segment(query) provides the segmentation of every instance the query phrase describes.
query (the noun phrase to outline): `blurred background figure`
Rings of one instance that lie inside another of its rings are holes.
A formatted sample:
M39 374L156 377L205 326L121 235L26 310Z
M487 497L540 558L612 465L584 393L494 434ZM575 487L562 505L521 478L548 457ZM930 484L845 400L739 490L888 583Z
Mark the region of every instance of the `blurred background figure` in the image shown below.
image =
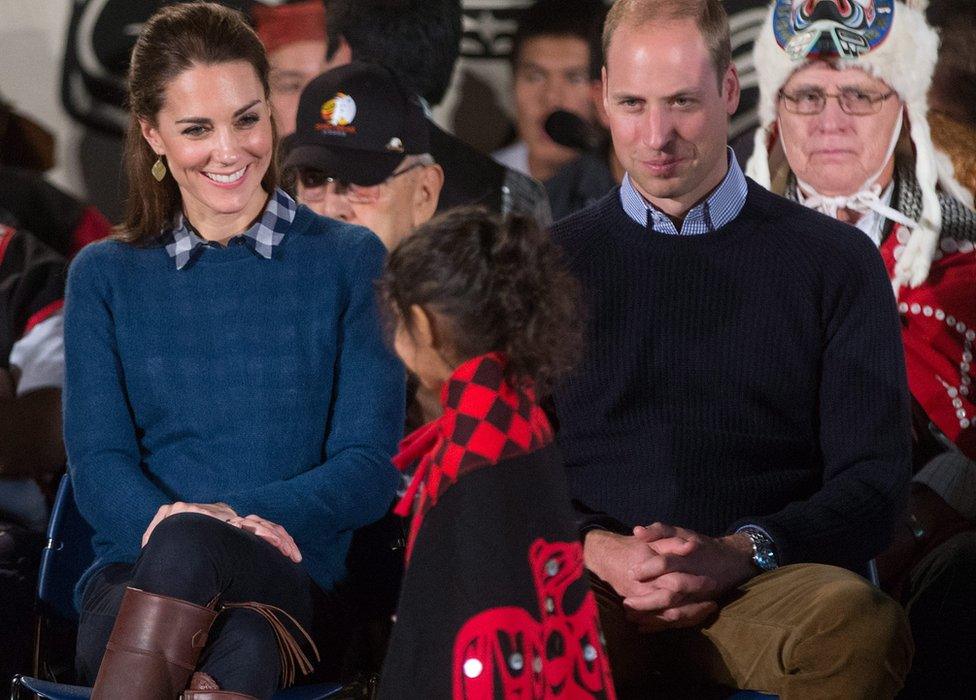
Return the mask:
M295 117L301 92L311 80L330 68L326 58L326 17L322 0L303 0L295 3L274 6L258 4L252 4L251 15L258 35L265 47L270 65L271 99L279 135L284 137L295 130Z
M877 560L883 588L907 606L916 652L902 697L961 697L971 694L976 678L968 650L976 646L976 418L971 364L976 331L976 224L972 194L955 178L951 161L930 137L930 118L938 118L940 140L964 161L972 158L971 145L953 140L955 130L973 135L964 113L973 107L961 105L945 82L960 70L945 51L938 65L939 36L914 3L887 2L878 6L888 12L858 16L850 4L846 15L834 0L817 0L797 12L788 0L777 0L756 44L756 64L761 86L760 112L763 122L749 170L759 183L851 225L850 236L866 235L878 246L896 290L913 412L913 482L908 508L895 529L893 543ZM932 95L935 112L929 112L927 95Z
M602 65L601 33L607 6L600 0L539 0L522 13L514 38L511 57L516 141L494 153L494 158L506 166L528 174L545 184L554 220L558 220L596 201L621 180L623 172L609 144L600 85L600 73Z
M48 508L38 484L48 492L64 467L60 396L64 372L62 309L66 260L91 241L107 236L111 225L100 212L47 181L43 174L55 164L55 137L35 121L0 100L0 324L0 396L5 396L0 418L0 514L13 515L33 530L44 531Z
M557 110L570 111L590 125L597 125L597 111L602 101L600 90L600 74L602 55L600 46L603 21L607 7L601 0L538 0L522 13L513 41L511 56L515 118L517 140L492 154L500 163L544 182L550 178L564 165L578 157L578 151L556 142L545 132L546 119Z
M88 242L108 235L111 225L95 207L90 206L48 181L44 174L55 165L57 144L53 134L34 119L0 100L0 629L5 629L9 641L0 652L0 693L4 692L12 674L26 670L30 663L38 562L51 501L65 462L62 434L61 395L64 377L63 308L65 260ZM57 634L58 643L71 641Z
M0 221L18 228L29 230L40 240L60 255L71 258L83 247L89 243L106 237L111 232L111 224L98 208L81 200L48 180L42 173L0 162Z
M5 632L5 643L0 650L0 692L6 692L12 674L23 672L30 667L37 571L52 488L63 469L65 459L61 431L61 392L64 376L63 318L62 313L65 260L27 231L0 224L0 628Z
M39 533L46 526L47 508L42 488L47 489L63 469L65 457L61 436L61 390L64 378L63 308L65 260L26 230L18 230L0 223L0 377L0 517L17 521Z
M12 227L31 231L37 238L63 256L71 257L87 243L105 237L111 231L109 222L96 207L88 205L47 180L43 174L55 167L57 142L53 134L28 116L20 113L0 98L0 222Z
M406 89L421 97L427 111L442 100L449 85L454 66L459 54L462 26L461 0L405 0L396 4L385 0L325 0L328 19L328 60L336 64L345 51L354 60L379 64L389 69ZM505 168L463 141L442 129L430 120L431 154L444 171L445 179L439 203L439 211L465 204L479 204L494 212L527 214L544 226L552 220L545 191L540 183L516 171Z

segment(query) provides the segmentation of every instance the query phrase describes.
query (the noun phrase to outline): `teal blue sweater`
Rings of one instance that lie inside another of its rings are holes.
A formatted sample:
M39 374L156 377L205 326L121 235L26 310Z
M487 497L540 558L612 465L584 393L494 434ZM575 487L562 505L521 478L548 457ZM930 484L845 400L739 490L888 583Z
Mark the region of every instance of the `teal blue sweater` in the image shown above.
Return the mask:
M404 371L383 340L372 283L380 272L386 250L369 231L320 217L302 206L271 260L258 257L245 244L206 249L192 265L180 271L162 246L141 248L110 240L90 245L79 254L70 267L65 316L66 376L65 401L65 439L78 508L93 527L97 560L78 586L79 593L92 572L111 562L133 562L140 553L140 538L159 506L176 501L228 503L239 515L256 514L280 524L297 540L307 572L324 589L342 576L352 530L381 517L393 499L397 476L390 462L403 426Z

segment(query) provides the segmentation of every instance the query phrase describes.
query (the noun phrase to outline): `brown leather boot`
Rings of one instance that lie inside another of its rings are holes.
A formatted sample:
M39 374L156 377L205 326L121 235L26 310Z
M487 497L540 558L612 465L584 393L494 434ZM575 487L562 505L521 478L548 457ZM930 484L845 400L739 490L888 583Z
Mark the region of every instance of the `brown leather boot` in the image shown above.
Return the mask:
M205 673L197 671L193 674L191 680L189 688L182 696L182 700L257 700L257 698L246 694L229 691L220 690L218 685L212 677Z
M174 598L150 593L130 587L126 589L92 692L92 700L176 700L186 688L207 640L208 633L217 613L211 609Z

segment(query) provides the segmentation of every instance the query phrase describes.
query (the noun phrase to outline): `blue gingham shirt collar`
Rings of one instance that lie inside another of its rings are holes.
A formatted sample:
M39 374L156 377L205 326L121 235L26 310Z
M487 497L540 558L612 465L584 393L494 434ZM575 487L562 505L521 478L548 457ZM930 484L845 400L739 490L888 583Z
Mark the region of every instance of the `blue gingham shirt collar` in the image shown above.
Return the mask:
M260 219L238 236L231 240L241 237L255 254L266 259L271 259L275 249L284 237L284 233L294 220L297 209L297 203L283 190L276 188L269 200ZM176 219L174 228L168 235L173 239L165 248L170 257L174 259L177 270L182 270L197 258L207 245L216 245L199 236L188 224L181 212Z
M681 230L677 230L674 224L668 216L646 201L633 185L628 174L624 176L620 191L620 196L622 207L629 217L641 226L659 233L675 235L698 235L712 232L728 223L737 216L744 206L748 190L745 177L731 148L728 148L728 172L719 186L703 201L691 209L683 220Z

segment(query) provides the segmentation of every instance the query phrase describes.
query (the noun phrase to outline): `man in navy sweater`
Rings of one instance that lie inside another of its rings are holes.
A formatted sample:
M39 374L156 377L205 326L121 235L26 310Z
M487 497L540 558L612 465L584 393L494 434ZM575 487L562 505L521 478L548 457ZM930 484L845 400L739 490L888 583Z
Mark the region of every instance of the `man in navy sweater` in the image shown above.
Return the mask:
M728 119L738 106L739 82L731 61L728 20L719 0L617 0L604 29L604 96L616 153L628 172L621 186L596 204L555 226L554 233L583 288L590 333L583 361L555 397L570 487L581 519L585 558L599 599L616 685L622 697L645 697L654 690L700 694L689 684L698 679L792 697L893 697L910 665L911 643L904 616L893 601L856 574L884 547L906 498L909 473L909 414L898 318L884 266L870 242L849 232L846 226L772 195L744 177L726 142Z

